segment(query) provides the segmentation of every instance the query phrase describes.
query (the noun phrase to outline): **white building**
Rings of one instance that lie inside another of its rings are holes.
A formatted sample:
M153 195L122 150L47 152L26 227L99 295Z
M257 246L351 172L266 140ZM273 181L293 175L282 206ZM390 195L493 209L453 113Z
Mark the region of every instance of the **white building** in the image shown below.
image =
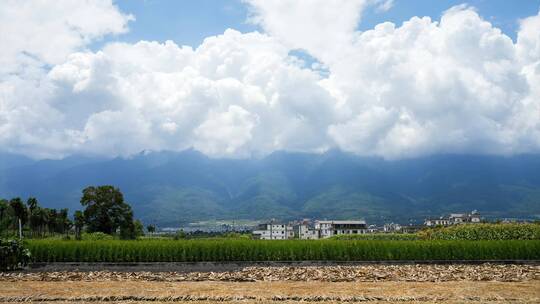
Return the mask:
M273 240L283 240L297 238L295 239L314 240L344 234L362 234L367 233L368 230L366 222L362 220L348 221L339 221L333 220L315 221L314 225L308 220L302 220L304 221L287 224L274 222L261 224L252 232L254 239Z
M293 227L289 225L281 223L276 223L273 222L269 223L260 224L256 230L252 232L256 239L273 240L281 240L290 239L294 238L294 234Z
M450 221L448 218L444 217L439 217L441 218L430 219L426 219L424 223L426 227L427 226L448 226L450 225Z
M309 240L317 239L319 238L318 231L314 229L314 227L306 223L301 223L293 226L295 238Z
M400 224L392 223L386 224L384 224L383 228L383 232L387 233L402 232L402 227Z
M379 227L378 227L375 225L369 225L367 228L366 232L369 233L378 233L380 231Z
M425 219L424 225L429 227L436 226L448 226L457 224L468 223L480 223L481 219L480 215L477 210L474 210L470 213L452 213L447 216L441 216L440 218L432 219Z
M367 223L363 220L324 220L320 221L315 221L315 229L318 233L319 238L326 238L337 235L348 234L363 234L367 232Z

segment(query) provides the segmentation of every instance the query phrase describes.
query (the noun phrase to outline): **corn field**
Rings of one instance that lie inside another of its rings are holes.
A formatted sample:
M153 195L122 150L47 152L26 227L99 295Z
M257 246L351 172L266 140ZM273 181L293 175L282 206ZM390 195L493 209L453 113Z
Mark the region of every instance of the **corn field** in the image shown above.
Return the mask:
M514 259L525 260L540 259L540 241L439 241L345 241L334 240L308 241L289 240L281 241L241 240L150 240L128 241L114 240L88 241L36 240L30 240L27 244L35 262L192 262L215 261L371 261L398 260L497 260Z
M540 224L495 224L484 223L480 224L471 224L459 225L422 230L418 234L421 239L434 240L540 240Z

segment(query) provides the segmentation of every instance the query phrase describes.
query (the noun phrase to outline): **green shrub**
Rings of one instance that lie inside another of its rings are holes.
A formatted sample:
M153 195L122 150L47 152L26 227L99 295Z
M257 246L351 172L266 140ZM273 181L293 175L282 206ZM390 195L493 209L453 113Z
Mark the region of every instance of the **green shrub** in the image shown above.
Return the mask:
M352 241L334 240L301 241L297 240L274 241L228 239L217 239L213 240L149 240L127 241L118 240L82 241L32 240L27 243L36 261L41 262L191 262L214 261L304 261L309 260L318 261L333 260L337 261L412 260L534 260L540 259L540 241L446 241L386 241L356 240Z
M418 234L421 239L430 240L540 240L540 224L519 224L515 223L511 224L495 224L483 223L481 224L464 224L447 227L439 227L422 230Z
M20 268L26 266L30 259L30 254L29 250L25 248L22 242L17 240L4 240L0 239L0 270L12 270Z

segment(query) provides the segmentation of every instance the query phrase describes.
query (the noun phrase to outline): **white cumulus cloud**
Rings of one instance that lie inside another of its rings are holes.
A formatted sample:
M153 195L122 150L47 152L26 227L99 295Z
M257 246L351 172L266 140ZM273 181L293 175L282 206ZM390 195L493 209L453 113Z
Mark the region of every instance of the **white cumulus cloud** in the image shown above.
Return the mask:
M363 9L368 5L391 5L392 1L246 1L251 10L250 20L260 25L264 32L243 33L230 29L219 35L206 38L200 46L180 46L173 42L140 41L136 43L108 43L95 53L87 49L88 44L107 35L125 32L132 17L121 12L109 1L102 0L59 3L55 9L38 0L23 2L9 1L0 7L0 27L8 34L0 38L0 45L8 43L10 47L0 52L0 113L0 145L2 150L27 154L34 157L60 157L71 154L129 155L144 150L180 150L195 148L211 156L244 157L265 155L277 150L319 152L335 147L358 154L397 158L443 153L513 154L540 152L540 14L523 19L515 42L479 15L475 9L465 6L450 8L438 20L414 17L400 26L387 22L363 33L356 30ZM326 73L306 67L291 51L304 50L319 60ZM14 25L22 19L27 21L20 31Z

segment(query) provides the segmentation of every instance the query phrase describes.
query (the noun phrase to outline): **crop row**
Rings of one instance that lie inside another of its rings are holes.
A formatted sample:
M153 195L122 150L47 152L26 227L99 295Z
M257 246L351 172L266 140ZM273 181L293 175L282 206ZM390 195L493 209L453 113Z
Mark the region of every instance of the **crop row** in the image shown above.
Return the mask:
M299 261L303 260L322 261L326 260L345 261L406 260L504 260L509 259L540 260L540 241L407 241L337 241L333 240L315 241L264 241L242 240L186 240L180 241L166 240L122 241L118 240L100 241L69 241L47 240L30 240L27 244L35 262L190 262L213 261Z

